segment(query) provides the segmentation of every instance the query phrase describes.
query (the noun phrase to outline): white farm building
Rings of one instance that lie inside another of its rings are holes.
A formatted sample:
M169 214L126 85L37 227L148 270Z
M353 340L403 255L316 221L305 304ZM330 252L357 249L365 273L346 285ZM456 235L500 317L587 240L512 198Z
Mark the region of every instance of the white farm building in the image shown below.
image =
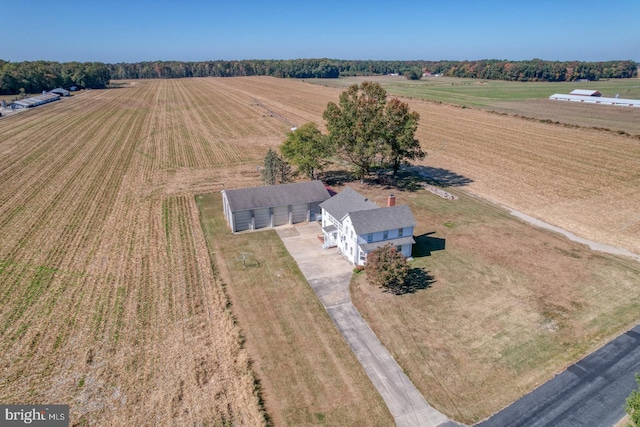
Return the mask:
M632 107L640 108L640 100L617 98L602 97L597 95L555 94L549 97L550 100L577 102L591 104L596 104L617 106Z
M222 190L223 208L225 217L229 226L234 233L247 230L254 230L304 222L315 221L320 211L319 204L330 198L329 192L320 180L304 182L237 189Z
M23 109L30 108L45 104L51 102L59 100L60 96L56 94L48 93L43 94L32 97L14 101L9 104L9 108L13 110L18 109Z

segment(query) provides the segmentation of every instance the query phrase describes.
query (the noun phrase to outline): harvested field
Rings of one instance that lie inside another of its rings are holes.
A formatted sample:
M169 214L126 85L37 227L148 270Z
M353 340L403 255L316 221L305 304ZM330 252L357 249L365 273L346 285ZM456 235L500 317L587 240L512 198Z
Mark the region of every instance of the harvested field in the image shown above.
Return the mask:
M536 100L505 102L493 102L489 108L493 111L533 118L543 121L557 122L565 124L583 127L608 129L615 133L623 132L637 137L640 142L640 108L584 104L573 102L554 101L548 100Z
M257 183L256 167L267 148L278 144L289 127L251 105L252 97L263 96L230 84L233 80L195 79L190 80L142 81L116 89L93 91L3 119L0 123L0 360L0 400L6 403L70 403L72 423L91 425L262 425L266 423L256 391L248 353L242 346L241 327L227 308L229 300L212 269L193 194L217 191L224 185L239 186ZM288 116L296 107L285 110L264 98L264 104ZM365 381L358 386L370 393L373 387ZM344 411L350 412L350 401L344 401Z
M468 191L498 203L521 211L584 237L640 253L640 141L631 137L616 135L610 132L579 128L573 128L493 114L484 111L413 101L410 105L421 114L422 120L418 135L429 154L424 160L425 172L435 174L449 171L461 178L451 183L462 182Z
M337 101L341 90L289 80L257 77L252 78L137 81L112 90L92 91L0 120L0 349L0 399L4 402L70 402L73 423L85 420L88 425L149 425L161 419L177 425L233 422L239 425L259 425L265 422L255 391L248 357L260 354L249 341L245 350L240 340L245 319L238 317L236 326L226 297L210 263L193 195L259 183L258 167L267 148L278 146L291 126L278 118L300 125L310 120L323 126L322 114L328 101ZM411 107L422 115L418 136L428 153L421 172L438 176L445 182L565 228L579 235L639 252L640 144L635 139L606 132L565 127L410 99ZM300 405L291 401L269 406L275 420L300 420ZM360 383L351 396L368 396L370 384ZM327 407L317 413L339 414L339 410ZM627 321L609 320L614 328ZM262 379L265 387L274 379Z

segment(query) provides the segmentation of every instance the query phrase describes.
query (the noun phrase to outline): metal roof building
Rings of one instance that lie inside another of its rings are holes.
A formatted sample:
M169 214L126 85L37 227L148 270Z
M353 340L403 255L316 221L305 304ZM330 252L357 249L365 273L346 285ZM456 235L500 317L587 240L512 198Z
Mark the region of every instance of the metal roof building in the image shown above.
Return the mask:
M222 191L224 214L230 227L233 232L266 228L309 221L314 221L320 212L319 204L330 198L329 192L320 180L304 182L227 190Z
M600 92L595 90L576 89L570 92L571 95L589 96L600 97L602 96Z
M59 94L57 95L64 96L70 96L70 92L68 90L61 88L57 88L50 91L48 92L50 93Z
M55 101L60 99L60 95L48 93L46 94L40 95L11 102L8 106L12 109L20 109L29 108Z
M561 94L554 94L549 97L550 100L577 102L593 104L597 104L619 106L640 108L640 100L617 98L613 98L592 96Z

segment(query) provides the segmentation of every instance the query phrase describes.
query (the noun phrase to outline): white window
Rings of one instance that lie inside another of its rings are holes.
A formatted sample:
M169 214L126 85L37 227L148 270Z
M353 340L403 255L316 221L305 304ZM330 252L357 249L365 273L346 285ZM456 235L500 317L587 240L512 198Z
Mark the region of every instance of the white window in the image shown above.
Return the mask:
M388 231L385 230L383 233L383 240L389 239L388 238Z
M403 235L403 228L399 228L398 233L398 237L402 237Z
M367 242L370 243L373 241L373 233L369 233L367 236Z

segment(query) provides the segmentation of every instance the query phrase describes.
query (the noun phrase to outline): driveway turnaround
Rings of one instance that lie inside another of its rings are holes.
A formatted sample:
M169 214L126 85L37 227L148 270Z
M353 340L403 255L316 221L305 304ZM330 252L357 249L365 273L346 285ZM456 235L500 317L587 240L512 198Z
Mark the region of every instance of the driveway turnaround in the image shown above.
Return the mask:
M348 343L367 374L382 397L399 427L454 426L458 425L430 406L404 373L388 351L381 343L352 304L349 292L349 287L353 266L333 249L323 250L318 236L322 234L318 223L306 223L282 228L276 230L289 252L296 261L300 269L324 306L333 321Z
M482 423L477 424L478 427L503 426L613 426L625 415L624 406L626 398L637 386L634 373L640 373L640 325L637 326L612 341L558 375L532 392Z

